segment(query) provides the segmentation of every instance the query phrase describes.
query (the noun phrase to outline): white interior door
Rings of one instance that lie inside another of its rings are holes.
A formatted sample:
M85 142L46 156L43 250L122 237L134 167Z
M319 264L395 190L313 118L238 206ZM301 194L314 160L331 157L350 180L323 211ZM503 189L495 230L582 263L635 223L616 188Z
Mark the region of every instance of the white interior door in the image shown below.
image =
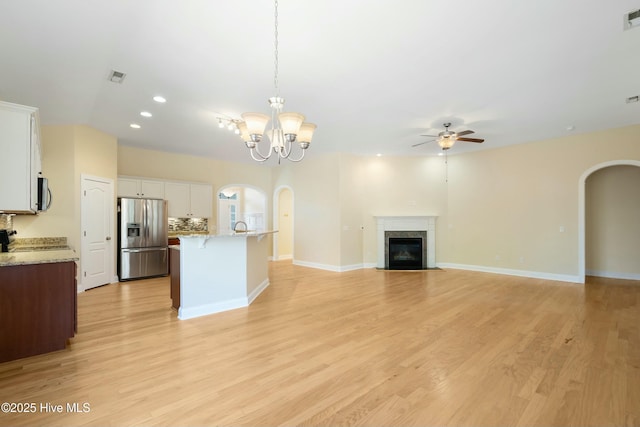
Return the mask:
M113 233L113 181L102 178L82 176L81 217L82 229L81 238L81 267L79 280L84 290L111 283L114 269L113 257L115 237Z

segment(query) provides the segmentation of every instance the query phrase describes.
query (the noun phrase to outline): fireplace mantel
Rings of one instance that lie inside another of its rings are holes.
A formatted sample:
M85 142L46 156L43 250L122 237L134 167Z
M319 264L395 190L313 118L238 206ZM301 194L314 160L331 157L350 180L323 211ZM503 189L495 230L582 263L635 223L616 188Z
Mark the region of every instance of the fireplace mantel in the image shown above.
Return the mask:
M385 231L427 231L427 268L436 268L435 245L435 224L437 216L374 216L377 226L377 268L385 269Z

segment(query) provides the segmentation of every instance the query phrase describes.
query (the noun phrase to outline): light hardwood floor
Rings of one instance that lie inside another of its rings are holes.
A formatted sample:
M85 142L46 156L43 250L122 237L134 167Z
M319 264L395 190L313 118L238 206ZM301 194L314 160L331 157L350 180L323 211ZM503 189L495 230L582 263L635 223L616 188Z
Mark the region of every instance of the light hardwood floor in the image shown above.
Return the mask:
M364 425L387 426L616 425L640 425L640 282L591 278L583 285L461 271L384 272L372 269L335 273L294 266L288 260L270 265L271 285L250 307L181 322L170 307L168 278L113 284L79 294L79 332L65 351L0 364L0 402L36 403L37 413L18 414L0 413L0 425L120 426L139 425L186 426ZM68 413L67 403L89 403L89 413ZM63 413L45 413L41 404L64 405Z

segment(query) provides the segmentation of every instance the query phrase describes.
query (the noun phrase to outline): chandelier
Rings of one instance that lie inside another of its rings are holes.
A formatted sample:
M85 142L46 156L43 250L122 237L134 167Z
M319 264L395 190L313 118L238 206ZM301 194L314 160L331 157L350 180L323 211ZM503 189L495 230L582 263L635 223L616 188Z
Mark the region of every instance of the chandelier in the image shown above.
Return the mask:
M271 115L254 112L241 113L242 120L236 123L237 128L250 153L251 157L256 161L263 162L267 160L274 154L278 156L278 163L282 158L295 162L302 160L310 144L316 125L311 123L304 123L305 118L302 114L294 112L283 112L285 100L279 95L278 72L278 0L275 0L275 45L274 53L275 59L274 80L275 96L268 99L271 110ZM263 139L265 132L270 142L270 147L267 153L261 152L258 146ZM296 158L291 157L295 141L301 149L301 154ZM272 127L264 132L270 119Z

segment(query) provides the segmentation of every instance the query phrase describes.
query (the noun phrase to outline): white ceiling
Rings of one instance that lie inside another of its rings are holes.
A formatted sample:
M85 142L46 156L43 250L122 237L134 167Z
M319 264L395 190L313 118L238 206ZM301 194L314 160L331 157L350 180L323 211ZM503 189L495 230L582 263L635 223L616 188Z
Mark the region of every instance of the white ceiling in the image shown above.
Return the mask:
M623 15L640 7L640 0L541 0L535 1L493 0L279 0L280 93L288 101L285 110L301 112L318 126L308 157L337 150L367 155L429 155L440 151L435 142L412 149L411 145L428 139L419 135L441 131L443 122L450 121L454 130L473 129L485 144L457 143L450 153L489 148L568 135L570 125L579 133L640 123L640 103L626 104L625 98L640 94L640 27L623 32ZM267 98L273 95L274 4L268 0L108 0L0 0L0 100L39 107L42 124L86 124L117 137L121 144L240 161L248 160L248 153L238 136L217 126L216 117L223 114L237 119L243 111L269 112ZM122 85L106 81L111 69L127 73ZM162 105L151 100L158 93L169 101ZM153 112L153 119L139 117L142 110ZM130 129L131 122L141 123L142 129Z

